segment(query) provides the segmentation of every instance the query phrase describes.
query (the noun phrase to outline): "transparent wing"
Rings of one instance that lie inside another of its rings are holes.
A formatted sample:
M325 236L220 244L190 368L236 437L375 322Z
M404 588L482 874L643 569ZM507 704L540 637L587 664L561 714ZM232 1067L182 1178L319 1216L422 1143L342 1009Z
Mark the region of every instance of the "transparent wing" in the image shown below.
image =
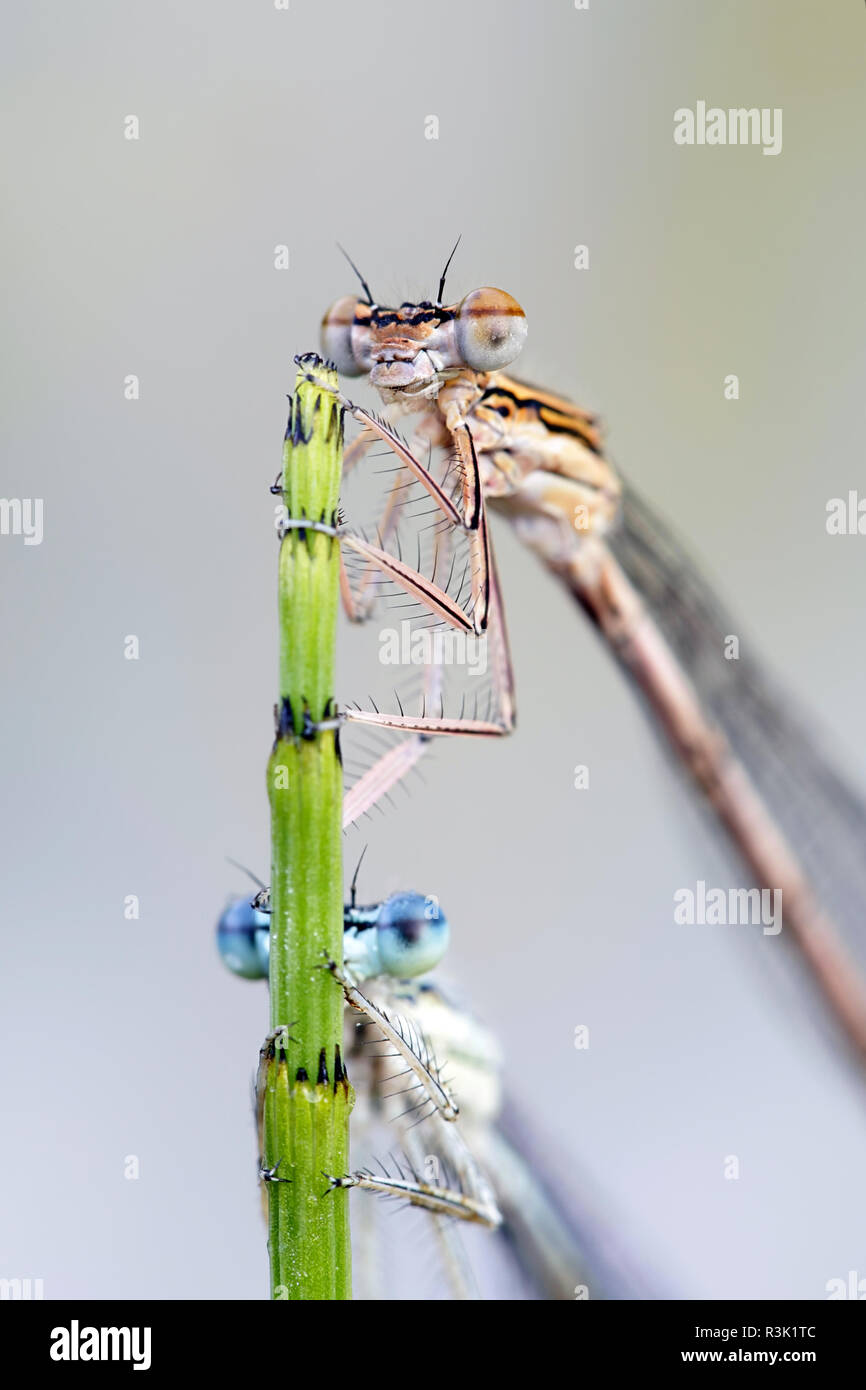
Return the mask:
M504 1219L498 1239L506 1243L522 1274L541 1300L645 1300L672 1297L660 1275L639 1254L632 1239L625 1240L614 1233L615 1220L597 1187L571 1158L556 1157L549 1134L542 1136L517 1109L512 1099L507 1098L497 1124L489 1129L483 1138L483 1155Z
M822 746L821 737L751 654L752 644L744 639L742 625L730 617L670 529L629 484L624 492L621 522L610 538L610 547L692 681L700 698L719 724L795 850L820 899L863 958L866 953L866 801L838 772ZM725 659L725 636L740 636L740 659Z
M549 1147L509 1111L482 1136L473 1135L473 1146L494 1188L504 1222L496 1233L360 1192L353 1208L353 1243L357 1298L450 1299L469 1296L495 1301L654 1300L673 1297L663 1279L635 1250L633 1236L615 1234L623 1222L617 1223L593 1184L569 1157L557 1175ZM441 1159L432 1126L421 1125L416 1132L427 1159ZM367 1273L372 1264L382 1272L377 1292L371 1292ZM462 1280L471 1291L464 1294L454 1276L455 1267L468 1271Z
M354 1243L360 1297L382 1297L371 1275L381 1270L380 1287L402 1298L480 1298L491 1300L639 1299L664 1297L659 1279L639 1260L632 1235L615 1235L623 1226L596 1187L535 1120L519 1113L512 1100L502 1104L498 1046L485 1028L434 984L395 983L388 992L390 1007L413 1013L414 1026L429 1032L460 1095L461 1113L455 1125L433 1114L419 1124L407 1108L414 1103L398 1059L381 1052L374 1027L346 1040L357 1098L353 1126L353 1149L366 1165L393 1173L408 1162L417 1176L448 1189L476 1192L492 1187L503 1222L496 1232L360 1191L352 1211L364 1210ZM480 1167L483 1180L468 1177L468 1156ZM464 1153L453 1146L458 1131Z

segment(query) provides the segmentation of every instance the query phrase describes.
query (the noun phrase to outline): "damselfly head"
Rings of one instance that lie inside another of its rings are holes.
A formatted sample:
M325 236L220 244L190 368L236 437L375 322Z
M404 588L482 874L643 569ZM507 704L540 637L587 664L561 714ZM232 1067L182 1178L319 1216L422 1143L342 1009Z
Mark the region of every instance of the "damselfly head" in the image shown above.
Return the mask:
M450 931L448 921L435 898L412 892L395 892L379 904L361 907L346 903L344 911L344 959L358 980L381 975L409 979L431 970L442 958L448 946ZM235 974L247 979L268 979L269 968L270 897L266 888L251 901L247 898L233 899L220 917L217 926L217 947L224 964Z
M465 369L484 373L502 369L517 357L525 341L527 330L525 315L516 300L502 290L488 287L473 291L452 307L426 301L387 308L354 296L342 297L326 312L322 324L322 354L333 360L340 374L354 376L369 373L371 382L387 399L417 395L431 398L447 378Z

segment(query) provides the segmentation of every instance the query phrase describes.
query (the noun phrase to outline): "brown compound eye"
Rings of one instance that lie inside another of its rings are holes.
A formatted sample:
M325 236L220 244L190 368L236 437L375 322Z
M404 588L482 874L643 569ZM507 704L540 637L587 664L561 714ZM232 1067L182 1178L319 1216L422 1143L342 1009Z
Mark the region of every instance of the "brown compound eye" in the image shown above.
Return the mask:
M324 315L321 326L321 343L323 356L333 361L340 375L349 376L357 376L363 374L365 369L355 356L352 343L352 333L360 300L358 296L349 295L338 299Z
M463 361L470 369L481 371L495 371L512 362L520 352L527 336L527 323L522 308L510 295L499 289L488 287L473 291L464 298L458 308L456 320L456 341Z

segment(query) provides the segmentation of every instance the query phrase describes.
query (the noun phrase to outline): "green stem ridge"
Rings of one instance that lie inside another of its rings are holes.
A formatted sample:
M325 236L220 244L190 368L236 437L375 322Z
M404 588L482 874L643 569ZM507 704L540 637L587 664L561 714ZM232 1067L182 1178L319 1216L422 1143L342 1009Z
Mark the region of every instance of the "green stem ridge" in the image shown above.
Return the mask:
M353 1097L341 1060L343 994L324 964L342 961L342 773L337 729L315 727L334 714L336 628L339 597L339 542L335 535L294 525L286 529L280 546L278 596L280 644L278 730L267 773L272 833L270 956L270 1028L286 1030L263 1048L260 1077L263 1088L263 1165L284 1180L267 1182L272 1298L328 1300L351 1298L348 1191L329 1189L328 1177L348 1172L348 1123ZM289 518L336 526L342 456L342 411L326 387L337 387L336 373L306 358L296 381L283 455L283 501Z

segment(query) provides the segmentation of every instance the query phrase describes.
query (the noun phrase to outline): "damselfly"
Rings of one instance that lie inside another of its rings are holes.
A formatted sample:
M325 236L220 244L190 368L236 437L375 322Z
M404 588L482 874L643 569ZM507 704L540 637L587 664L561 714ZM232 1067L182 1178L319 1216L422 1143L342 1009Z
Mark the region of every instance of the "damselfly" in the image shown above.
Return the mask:
M478 289L449 306L443 299L448 260L434 301L380 306L359 273L364 295L340 298L323 317L322 348L343 375L367 376L386 404L383 417L339 397L363 429L345 453L349 470L378 439L388 445L400 465L381 524L378 545L347 533L346 543L370 571L382 573L458 631L489 635L498 701L494 717L482 719L429 714L429 700L419 715L350 709L344 718L414 735L348 793L350 808L358 814L413 763L430 736L508 734L515 722L514 684L486 506L501 513L578 601L640 692L679 761L710 805L759 886L780 893L785 926L848 1039L866 1058L866 992L834 922L861 935L866 889L866 806L827 763L800 722L749 656L726 661L725 639L735 628L661 521L622 480L605 454L596 418L569 401L504 374L525 343L527 328L522 308L509 294L494 288ZM471 572L468 598L456 601L446 584L409 566L388 548L406 478L415 478L432 497L444 525L467 538ZM353 584L344 568L343 596L350 618L363 618L369 610L369 583ZM405 416L417 417L408 443L395 426ZM445 463L433 464L433 449L445 450Z
M352 1125L353 1150L369 1148L378 1134L387 1146L384 1156L367 1152L372 1164L345 1174L323 1175L323 1188L347 1187L405 1201L431 1214L442 1264L453 1296L477 1297L477 1278L456 1230L461 1221L501 1232L530 1286L546 1298L574 1298L584 1291L594 1298L648 1296L649 1287L601 1225L598 1215L556 1195L556 1184L542 1180L539 1156L524 1157L525 1129L504 1118L499 1047L490 1033L435 984L418 979L439 963L447 948L451 928L435 897L400 891L369 907L356 904L356 873L344 914L344 964L342 970L325 961L347 1001L346 1054L357 1096ZM232 899L217 924L217 945L223 961L235 974L248 979L268 979L270 893L262 884L254 898ZM361 1297L377 1293L377 1227L362 1217L354 1250ZM260 1152L264 1064L256 1081ZM291 1180L277 1167L259 1172L264 1182ZM279 1029L264 1043L263 1060L281 1042Z

